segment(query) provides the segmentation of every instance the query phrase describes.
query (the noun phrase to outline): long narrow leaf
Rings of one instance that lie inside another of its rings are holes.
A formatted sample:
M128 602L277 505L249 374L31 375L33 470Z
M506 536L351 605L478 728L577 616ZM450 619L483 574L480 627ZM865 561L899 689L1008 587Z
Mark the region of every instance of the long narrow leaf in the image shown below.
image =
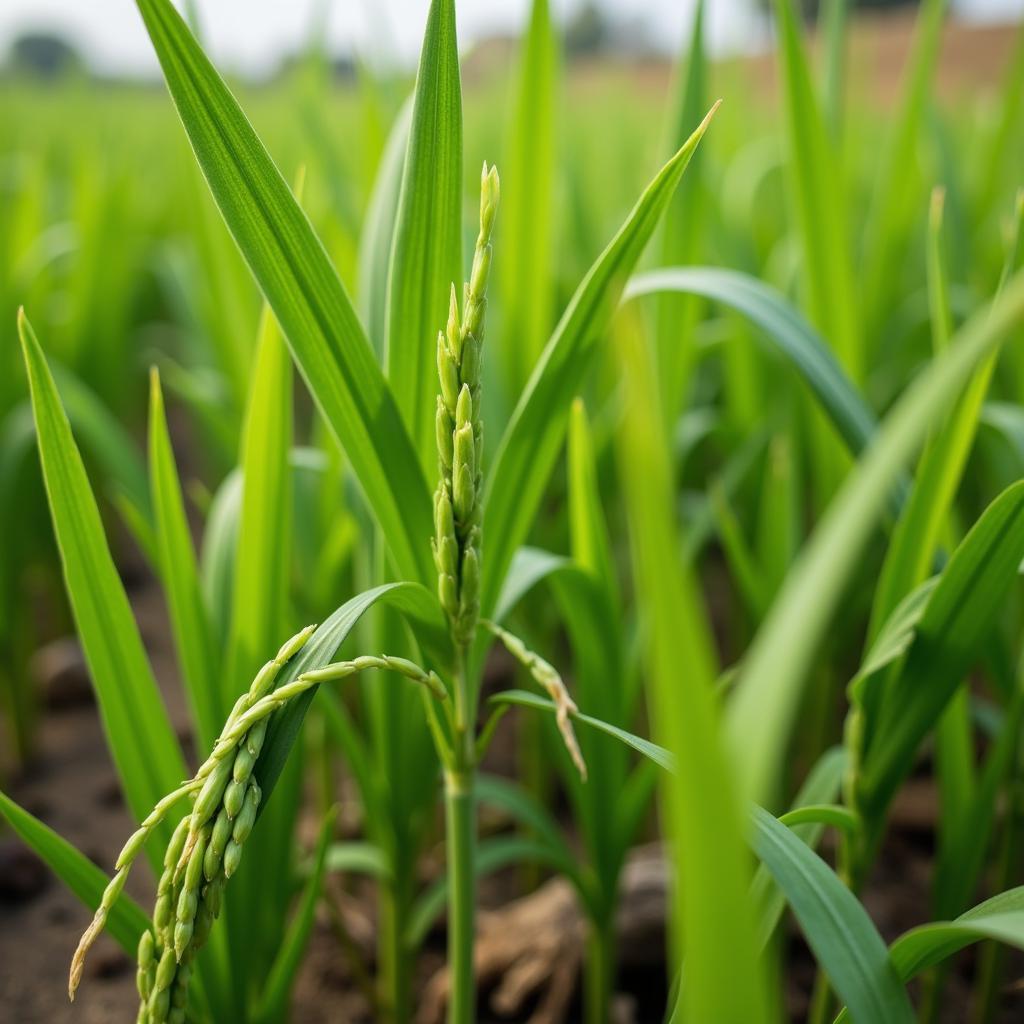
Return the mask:
M434 425L437 384L434 367L437 334L446 321L451 287L462 280L462 227L462 101L454 0L432 0L422 47L391 257L386 328L386 369L393 393L425 470L432 472L437 461Z
M32 328L22 311L18 323L29 384L43 472L72 611L97 696L108 741L128 803L136 820L141 820L164 794L172 790L187 776L184 761L159 692L131 609L106 541L97 505L53 380ZM170 839L169 827L159 830L164 842Z
M278 686L286 684L305 672L320 668L328 664L363 614L378 601L397 609L412 623L420 641L428 650L435 651L443 664L449 661L447 625L435 596L417 583L393 583L376 587L350 599L321 624L299 654L289 664L278 680ZM264 797L260 805L261 811L283 768L315 692L314 688L291 702L271 719L262 753L254 769L254 776L260 784Z
M502 170L502 250L498 274L504 314L500 357L512 399L526 382L548 338L552 318L554 274L553 245L556 140L555 125L558 85L558 46L548 0L533 0L516 82L516 93L507 146L508 159Z
M201 750L209 749L220 730L223 718L218 697L219 675L211 625L203 594L173 451L168 431L159 376L154 367L151 373L149 424L149 451L152 500L155 516L160 573L166 595L179 666L197 726Z
M742 800L726 752L714 688L717 671L711 634L692 568L671 556L680 546L673 515L675 494L654 367L643 337L624 322L618 364L627 386L625 422L618 438L619 470L626 502L637 598L647 613L644 664L650 677L648 699L651 717L680 767L663 789L662 802L675 880L670 926L672 967L686 960L682 1005L688 1019L696 1021L766 1021L773 1017L756 940L753 909L747 896L752 870L743 842ZM710 876L717 880L711 889L705 884Z
M424 475L400 414L344 288L312 227L229 91L168 0L137 0L181 120L222 214L283 329L311 393L346 452L360 484L383 529L400 572L411 580L430 581L434 575L429 550L422 539L431 535L430 498Z
M954 399L980 360L993 351L1024 313L1024 276L1017 274L994 307L982 311L962 328L946 353L920 375L890 413L873 444L833 502L795 566L753 643L728 709L728 723L742 783L747 794L765 796L774 792L796 709L811 662L845 586L883 512L887 494L941 411Z
M677 154L667 163L641 197L625 223L580 284L533 373L511 419L489 473L485 494L485 528L489 537L480 602L486 615L493 610L512 556L528 534L559 451L566 428L571 402L586 374L598 342L609 323L630 274L655 229L713 115L713 109Z
M837 993L850 1008L854 1020L859 1022L911 1024L916 1019L905 990L891 962L885 945L864 908L824 861L785 826L762 808L753 810L754 833L753 844L758 857L773 875L799 922L810 947L828 975Z
M874 415L821 336L782 295L770 286L742 272L716 268L696 267L671 267L639 274L631 280L624 295L624 301L668 291L700 295L734 309L758 327L763 334L758 336L783 355L805 380L853 454L861 453L877 428Z
M1007 489L989 507L952 556L927 602L903 670L886 681L876 719L866 721L865 749L858 790L862 801L876 813L884 807L908 771L921 739L932 728L978 654L980 642L985 639L1024 558L1024 481Z

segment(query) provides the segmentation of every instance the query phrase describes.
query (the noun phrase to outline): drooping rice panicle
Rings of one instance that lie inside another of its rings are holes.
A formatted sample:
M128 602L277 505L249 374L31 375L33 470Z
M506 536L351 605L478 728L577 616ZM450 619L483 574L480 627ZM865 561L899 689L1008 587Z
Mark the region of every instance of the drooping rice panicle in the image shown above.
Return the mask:
M310 671L275 690L273 686L281 669L305 644L316 627L309 626L283 645L276 657L261 669L249 690L236 703L211 754L193 778L162 799L129 840L117 861L117 871L72 961L68 993L72 999L81 980L85 955L103 928L111 908L123 888L131 865L151 832L177 802L189 795L195 800L189 813L181 818L166 850L153 913L153 930L145 930L138 946L137 985L140 997L139 1024L183 1023L192 961L205 942L220 910L224 886L240 865L242 850L255 824L262 794L253 772L264 742L270 715L292 700L321 683L344 679L367 669L389 670L423 685L439 700L448 696L441 679L408 659L389 656L363 656Z

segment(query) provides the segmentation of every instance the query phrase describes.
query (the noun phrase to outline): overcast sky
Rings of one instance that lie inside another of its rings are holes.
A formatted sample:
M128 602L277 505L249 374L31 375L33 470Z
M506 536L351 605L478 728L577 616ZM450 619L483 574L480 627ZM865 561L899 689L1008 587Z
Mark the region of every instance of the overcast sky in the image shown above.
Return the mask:
M336 49L358 48L367 57L380 50L381 39L405 61L415 57L430 0L198 0L206 43L219 63L229 69L259 72L273 67L282 54L298 48L321 1L329 3L329 35ZM152 72L156 65L133 0L0 0L0 54L20 32L35 28L54 28L74 39L94 65L108 72ZM526 16L530 0L458 0L459 31L463 44L493 30L518 31ZM674 49L691 17L695 0L602 0L605 7L619 16L645 18L659 38ZM709 7L709 33L716 52L742 46L756 24L753 0L712 0ZM953 5L960 13L981 16L1024 15L1024 0L954 0ZM551 0L556 16L566 16L581 0Z

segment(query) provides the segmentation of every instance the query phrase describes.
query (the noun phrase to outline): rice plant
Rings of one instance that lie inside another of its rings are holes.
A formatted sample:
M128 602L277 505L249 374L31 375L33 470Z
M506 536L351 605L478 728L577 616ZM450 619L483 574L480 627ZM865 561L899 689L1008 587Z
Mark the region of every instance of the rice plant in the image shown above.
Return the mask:
M157 212L122 191L135 159L127 142L94 164L75 129L65 142L82 203L73 260L47 236L43 163L17 165L17 202L0 275L0 310L16 328L27 385L0 384L0 522L6 538L0 609L13 734L27 759L36 713L23 668L32 649L25 578L58 565L127 809L136 824L109 874L3 793L0 815L95 914L69 960L69 996L90 991L89 950L106 930L135 962L138 1021L284 1021L334 872L367 875L373 891L372 953L344 936L331 952L361 982L370 1020L485 1019L505 986L487 977L480 878L513 866L519 883L563 879L579 922L581 979L545 966L564 989L537 1000L546 1019L615 1020L625 949L618 929L634 846L654 837L666 867L664 993L652 1019L699 1022L784 1020L886 1022L943 1020L955 976L977 1022L1015 1013L1004 948L1024 949L1019 825L1024 454L1018 339L1024 316L1021 86L1024 36L983 112L941 103L934 89L946 4L924 3L891 115L858 104L845 66L855 21L842 0L826 5L816 69L792 0L775 0L779 117L705 52L706 4L697 3L663 112L611 86L582 113L548 2L534 0L502 121L487 86L463 90L454 0L431 0L410 96L363 67L343 116L328 117L324 43L316 26L285 102L237 89L260 134L204 51L194 8L185 20L168 0L136 0L184 136L167 109L139 136L182 157L146 172L165 190ZM903 795L924 778L935 796L934 849L918 916L894 923L873 918ZM126 534L162 591L196 759L176 732L121 573ZM130 289L160 294L144 354L129 351ZM135 861L148 860L155 888L149 913L124 888ZM136 448L130 393L142 395L149 362L146 458ZM424 985L421 950L444 932L445 965ZM814 958L813 987L797 976L791 925ZM654 177L633 143L641 134L664 158ZM522 987L542 971L515 959L502 967ZM984 942L971 975L954 954ZM493 767L510 742L518 772Z

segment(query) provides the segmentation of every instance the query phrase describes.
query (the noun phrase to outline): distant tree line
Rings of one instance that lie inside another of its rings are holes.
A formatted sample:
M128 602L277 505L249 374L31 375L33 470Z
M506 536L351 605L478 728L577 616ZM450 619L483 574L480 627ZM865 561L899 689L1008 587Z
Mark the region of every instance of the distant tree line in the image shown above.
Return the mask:
M913 7L918 5L919 0L850 0L850 6L853 8L869 10L881 10ZM809 20L815 20L821 7L825 6L829 0L797 0L798 6L802 8L804 16ZM760 0L761 6L767 8L771 7L771 0Z
M17 74L46 79L53 79L84 69L84 63L76 48L62 37L54 33L41 31L23 33L12 42L7 59L7 69Z

